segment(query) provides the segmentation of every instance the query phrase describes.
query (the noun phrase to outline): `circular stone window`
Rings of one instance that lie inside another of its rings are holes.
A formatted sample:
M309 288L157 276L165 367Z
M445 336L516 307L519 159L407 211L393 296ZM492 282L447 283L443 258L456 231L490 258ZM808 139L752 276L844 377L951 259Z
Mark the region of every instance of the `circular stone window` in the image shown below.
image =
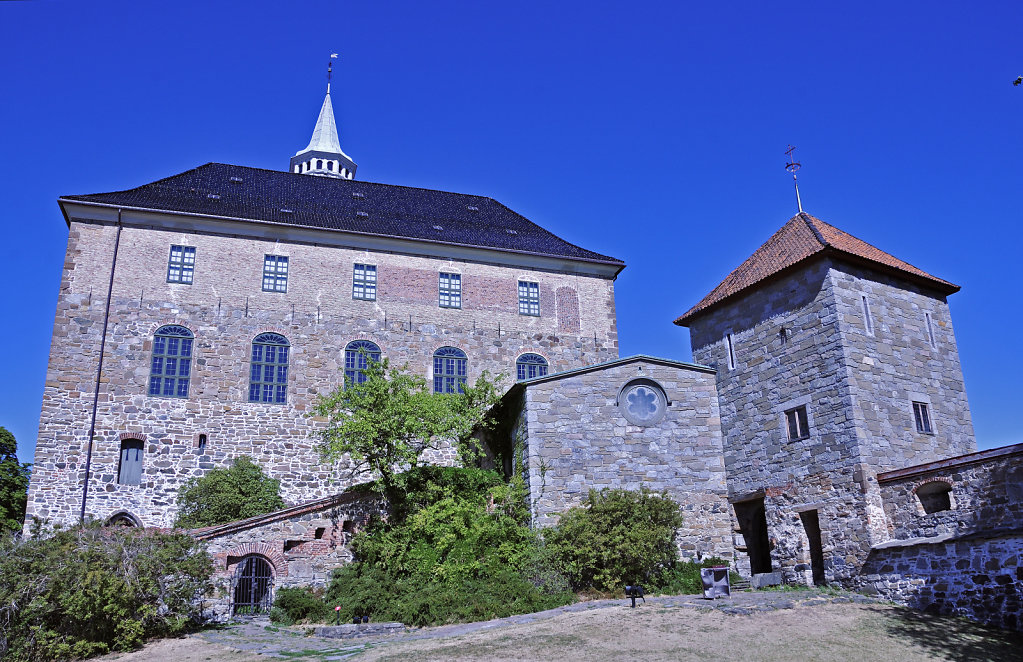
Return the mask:
M618 406L625 418L634 425L645 426L651 426L660 422L664 416L667 406L665 394L657 385L644 380L627 384L623 389L620 396Z

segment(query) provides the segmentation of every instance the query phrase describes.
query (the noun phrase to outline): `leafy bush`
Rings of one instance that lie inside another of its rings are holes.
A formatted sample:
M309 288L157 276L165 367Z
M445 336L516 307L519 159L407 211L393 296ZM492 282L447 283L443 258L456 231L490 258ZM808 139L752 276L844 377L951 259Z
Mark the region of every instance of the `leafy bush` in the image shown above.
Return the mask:
M49 537L36 537L24 540L7 537L0 543L0 658L13 661L57 660L86 657L114 650L129 650L140 647L146 638L179 633L202 620L201 598L211 589L212 560L198 542L188 536L122 528L104 528L94 525L59 531Z
M652 580L676 565L678 554L676 544L677 529L683 524L679 506L665 493L656 493L644 488L639 491L606 488L600 491L591 490L581 506L562 513L558 524L543 533L546 544L576 590L595 590L605 592L618 592L628 583L652 584Z
M276 511L286 507L279 494L280 481L266 476L258 465L248 456L240 456L234 460L232 466L226 469L215 469L203 476L190 479L181 487L177 500L179 512L174 525L184 528L196 528L225 523Z
M276 591L274 602L270 615L272 621L288 625L304 622L323 622L329 619L330 615L327 606L319 595L312 589L308 587L282 587Z
M5 428L0 425L0 536L6 531L21 531L26 508L30 471L30 464L19 462L16 455L17 445L14 436Z
M377 521L353 540L353 549L358 561L334 572L326 597L328 607L340 606L342 621L367 613L374 618L421 625L494 618L555 607L575 600L562 576L551 570L535 533L529 529L525 492L521 480L506 484L498 474L475 469L424 467L402 474L400 495L393 501L389 521Z

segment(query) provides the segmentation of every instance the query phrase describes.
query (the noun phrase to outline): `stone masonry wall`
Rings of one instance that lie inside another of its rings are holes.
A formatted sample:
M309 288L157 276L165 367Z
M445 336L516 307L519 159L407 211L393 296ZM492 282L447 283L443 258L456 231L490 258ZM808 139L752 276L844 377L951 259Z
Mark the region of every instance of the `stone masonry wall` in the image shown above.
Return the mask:
M685 558L699 558L710 555L732 558L721 448L719 418L713 376L703 369L656 364L641 359L593 371L526 386L523 408L512 427L513 438L524 444L524 465L534 509L534 521L541 525L553 524L561 511L579 505L590 489L612 488L665 490L681 504L684 523L680 533L680 551ZM662 387L670 403L662 421L645 428L628 422L616 404L622 387L636 378L650 379Z
M846 385L839 316L832 291L831 262L822 259L748 293L731 304L720 307L690 323L694 361L716 367L729 498L733 503L763 498L773 570L785 572L786 581L805 581L810 557L809 542L799 512L818 510L827 580L850 576L873 542L854 422L850 419L851 396ZM785 410L805 405L810 432L805 439L789 440L785 423ZM736 523L736 547L744 553L750 541L745 540ZM729 367L726 335L731 333L735 367ZM748 561L740 554L739 567L748 567Z
M924 290L909 282L847 265L832 270L833 289L839 316L846 367L853 405L852 412L861 439L860 451L864 460L876 473L974 452L976 443L948 304L944 297ZM933 433L917 433L912 401L921 401L928 405ZM868 332L863 309L863 296L869 303L872 330ZM930 318L931 333L927 328L927 314Z
M215 590L209 601L210 607L219 619L230 615L233 597L234 578L239 564L246 556L256 554L268 559L273 570L273 588L297 586L326 587L332 571L352 561L350 543L355 534L368 523L370 516L382 512L378 499L372 495L343 495L297 508L285 516L273 514L193 532L199 539L207 541L207 549L213 558L215 571L213 579Z
M919 471L900 477L880 479L881 490L892 538L897 540L948 535L959 536L979 532L1003 529L1023 528L1023 444L966 456L925 471ZM916 493L916 489L936 481L942 482L950 488L950 509L927 514ZM996 457L985 457L997 453Z
M945 542L887 546L872 551L855 583L857 588L893 601L932 613L954 614L968 617L996 627L1023 630L1023 567L1019 564L1023 553L1023 529L1012 533L970 536Z
M545 356L552 372L617 358L613 282L609 279L376 252L224 236L168 232L149 228L126 227L121 234L100 391L87 514L100 520L126 510L147 526L168 526L173 519L175 494L184 481L247 453L282 483L282 497L292 504L336 493L350 482L365 479L320 463L314 434L322 422L307 416L316 397L342 382L343 348L353 340L368 339L380 345L383 356L431 380L433 351L448 344L467 352L470 382L484 370L505 375L505 388L513 381L516 357L528 351ZM72 222L58 301L27 515L62 523L76 520L81 503L87 443L115 226ZM147 396L153 333L164 324L179 324L193 331L195 342L188 399ZM251 339L263 330L280 333L291 341L287 405L247 403ZM117 485L120 441L127 436L144 440L144 470L141 485ZM171 244L196 246L194 285L166 284L167 261ZM377 264L379 288L376 302L352 300L352 266L356 261ZM261 292L264 254L289 256L288 293ZM437 300L438 271L462 273L463 309L440 309ZM516 285L520 278L540 282L541 317L519 316ZM208 435L206 451L198 452L198 434ZM432 459L450 463L450 448Z

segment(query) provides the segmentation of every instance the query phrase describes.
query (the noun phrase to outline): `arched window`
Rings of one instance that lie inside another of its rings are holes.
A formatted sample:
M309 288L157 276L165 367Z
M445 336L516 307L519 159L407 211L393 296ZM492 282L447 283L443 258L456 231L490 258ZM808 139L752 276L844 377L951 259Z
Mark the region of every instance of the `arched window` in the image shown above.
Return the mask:
M249 402L282 404L286 402L288 359L290 344L283 335L268 332L260 334L254 338L252 345L249 394Z
M272 603L273 572L271 564L265 557L258 555L249 555L242 559L235 570L232 614L251 614L268 612Z
M520 356L516 362L517 381L521 381L538 377L546 376L548 373L548 362L542 356L532 353L527 353Z
M141 525L137 518L130 514L124 511L122 511L115 514L108 519L106 526L111 527L140 527Z
M190 366L194 337L191 331L181 325L168 325L158 329L154 336L149 387L149 396L187 397L190 373Z
M955 506L951 496L951 485L943 481L932 481L923 484L916 488L916 493L925 514L930 514L938 512L950 510Z
M364 340L350 342L346 347L344 355L345 367L345 379L346 383L356 384L365 382L367 378L364 371L370 361L379 363L381 354L380 348L372 342Z
M442 347L436 351L433 358L434 364L433 369L434 393L463 393L462 385L467 381L467 356L462 350L452 347Z
M317 160L316 163L316 169L323 169L323 160Z
M132 438L121 440L118 476L118 484L127 485L140 485L143 466L143 440Z

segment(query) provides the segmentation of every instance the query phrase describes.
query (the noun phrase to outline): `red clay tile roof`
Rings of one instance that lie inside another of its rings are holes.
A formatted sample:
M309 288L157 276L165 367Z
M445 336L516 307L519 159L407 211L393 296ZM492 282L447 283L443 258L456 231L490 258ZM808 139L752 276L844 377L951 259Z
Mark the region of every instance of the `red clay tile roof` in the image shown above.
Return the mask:
M958 286L938 278L802 211L792 218L697 304L674 321L676 325L685 326L693 319L724 301L798 264L821 254L830 253L885 271L896 272L903 277L907 276L945 294L950 294L959 290Z

